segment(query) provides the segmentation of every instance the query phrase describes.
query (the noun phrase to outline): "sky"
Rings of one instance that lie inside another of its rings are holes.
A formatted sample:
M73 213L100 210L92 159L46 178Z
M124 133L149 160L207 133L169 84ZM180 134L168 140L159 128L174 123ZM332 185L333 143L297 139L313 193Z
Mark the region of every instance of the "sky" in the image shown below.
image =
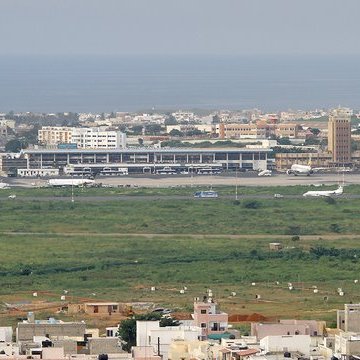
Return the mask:
M212 55L295 54L360 54L360 47L358 47L360 0L0 0L0 55L90 55L192 55L197 54Z

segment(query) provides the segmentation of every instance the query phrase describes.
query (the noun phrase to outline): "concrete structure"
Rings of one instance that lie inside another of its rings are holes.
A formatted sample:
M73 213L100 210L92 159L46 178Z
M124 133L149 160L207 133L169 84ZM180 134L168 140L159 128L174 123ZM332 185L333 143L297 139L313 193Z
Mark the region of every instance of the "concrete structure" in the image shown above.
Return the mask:
M123 304L116 302L95 302L93 303L70 304L68 304L68 313L71 314L83 313L91 315L110 315L114 313L122 313L123 308Z
M251 323L251 335L256 336L259 340L267 336L278 335L302 335L319 336L323 336L325 327L325 323L320 321L312 320L300 320L290 319L288 320L281 320L276 323Z
M128 149L111 149L107 150L103 149L94 150L86 149L56 149L52 150L34 149L27 149L22 151L23 156L27 159L27 169L44 169L57 168L62 170L66 167L71 165L78 170L78 173L85 169L89 172L100 172L110 168L127 168L129 173L157 173L162 170L170 169L176 172L184 170L197 172L200 169L218 169L222 170L231 169L251 169L258 170L267 168L268 155L273 150L265 148L176 148L163 148L159 149L151 148L130 148Z
M126 134L122 133L119 131L111 131L106 127L75 128L73 127L58 127L44 126L38 132L38 139L40 144L55 146L61 144L76 144L78 148L103 149L117 149L126 147Z
M310 356L310 348L311 342L310 335L283 335L281 336L267 336L260 340L260 347L263 348L265 353L271 353L298 352L306 356Z
M132 348L131 353L132 357L131 355L132 360L162 360L161 356L157 354L157 353L152 346L144 346L140 347L136 346Z
M168 134L173 130L177 130L185 134L190 131L197 130L201 131L205 133L215 133L216 131L216 126L211 124L190 124L186 123L188 124L172 125L167 125L166 127L166 131Z
M28 169L24 168L26 169L17 169L17 175L20 177L47 177L58 176L59 174L59 169Z
M264 139L268 138L272 135L279 137L297 138L298 134L298 125L290 123L283 123L279 124L271 123L270 124L264 121L259 121L255 123L244 124L236 123L221 123L216 126L216 132L221 139L228 138L226 139L241 138Z
M283 247L282 243L278 242L272 242L270 243L269 244L269 249L273 251L279 251L283 249Z
M332 155L327 153L318 152L300 153L292 153L279 153L275 154L275 164L276 170L281 171L285 171L291 168L291 165L295 164L304 165L309 165L310 162L312 167L331 167L333 164L332 159Z
M341 332L337 335L335 335L335 346L334 351L336 357L343 359L341 360L346 360L350 359L354 355L360 355L360 334L352 332Z
M194 341L199 339L201 335L201 328L194 326L183 326L185 325L176 326L160 327L159 321L137 321L136 325L137 329L137 334L136 345L142 347L146 347L151 346L161 355L164 360L168 360L168 353L170 344L174 341L183 340L190 341Z
M72 142L77 144L78 148L89 149L117 149L126 147L126 134L119 131L110 131L103 127L98 127L96 128L73 128L72 133Z
M38 140L40 144L47 145L56 145L62 143L71 143L72 141L72 134L73 128L69 127L47 126L43 126L42 128L38 130Z
M4 153L0 155L0 170L5 176L5 174L11 176L11 175L16 176L17 174L18 169L25 168L26 168L27 164L27 162L25 158L20 156L20 154L12 153Z
M337 313L337 325L338 329L340 329L346 332L356 332L360 333L360 304L345 304L344 306L344 310L338 310Z
M215 347L210 347L210 344L206 341L185 341L177 340L172 342L169 348L168 359L171 360L179 360L202 359L210 359L227 360L231 360L231 353L228 349L222 352L220 357L216 357L216 355L214 352Z
M329 115L328 130L328 150L332 155L332 159L333 163L344 166L344 164L349 164L351 161L351 120L352 110L345 108L338 108L331 111Z
M228 328L228 314L217 310L217 304L211 300L207 301L195 301L194 304L194 314L193 312L194 325L201 328L201 340L205 340L209 335L214 334L221 334L226 332Z
M13 332L12 327L0 327L0 343L5 342L11 342L12 340Z
M100 338L89 338L88 341L88 345L89 353L90 355L109 354L124 353L124 350L122 350L121 345L118 338L114 337L102 337Z
M84 338L86 331L86 327L85 323L77 322L65 322L51 318L48 320L25 320L17 324L16 335L17 341L32 341L35 336L44 336L50 338L79 337Z

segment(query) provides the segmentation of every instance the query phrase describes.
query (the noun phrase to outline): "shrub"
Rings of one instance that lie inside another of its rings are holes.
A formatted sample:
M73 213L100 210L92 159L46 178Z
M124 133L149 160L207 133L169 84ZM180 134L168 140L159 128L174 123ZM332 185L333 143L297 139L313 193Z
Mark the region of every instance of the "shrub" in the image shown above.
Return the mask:
M295 241L299 241L300 239L299 235L296 235L292 236L291 240L295 242Z
M251 200L244 202L243 207L247 209L258 209L261 205L261 203L255 200Z
M340 233L341 231L341 229L339 225L335 223L330 225L330 230L331 232Z
M325 197L324 201L328 204L330 205L334 205L336 204L336 200L334 198L330 197Z
M286 235L300 235L301 230L300 226L299 226L291 225L293 226L289 226L285 232Z

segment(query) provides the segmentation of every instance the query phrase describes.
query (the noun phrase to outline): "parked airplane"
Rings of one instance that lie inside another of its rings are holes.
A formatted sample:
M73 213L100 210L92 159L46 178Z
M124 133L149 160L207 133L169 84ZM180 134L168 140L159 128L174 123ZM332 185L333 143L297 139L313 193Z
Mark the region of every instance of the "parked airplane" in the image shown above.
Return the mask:
M295 176L300 175L304 175L309 176L314 173L314 171L311 167L310 165L307 165L293 164L290 169L287 170L287 174L289 175L294 174Z
M95 180L89 179L75 179L72 178L68 179L49 179L47 183L48 186L57 187L62 187L73 186L77 187L82 186L91 186L95 184Z
M343 194L343 186L340 185L337 190L321 191L309 191L303 194L304 197L320 197L324 196L328 197L334 195L336 196L339 195Z
M266 170L261 170L258 174L258 176L272 176L272 171L270 170L264 169Z

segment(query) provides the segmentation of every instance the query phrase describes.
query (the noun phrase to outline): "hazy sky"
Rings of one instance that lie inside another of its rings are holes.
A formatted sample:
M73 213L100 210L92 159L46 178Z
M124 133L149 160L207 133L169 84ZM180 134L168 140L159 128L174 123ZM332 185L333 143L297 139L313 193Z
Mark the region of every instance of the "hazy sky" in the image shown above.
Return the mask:
M0 0L0 54L129 54L265 54L360 54L360 49L358 45L360 4L360 0Z

